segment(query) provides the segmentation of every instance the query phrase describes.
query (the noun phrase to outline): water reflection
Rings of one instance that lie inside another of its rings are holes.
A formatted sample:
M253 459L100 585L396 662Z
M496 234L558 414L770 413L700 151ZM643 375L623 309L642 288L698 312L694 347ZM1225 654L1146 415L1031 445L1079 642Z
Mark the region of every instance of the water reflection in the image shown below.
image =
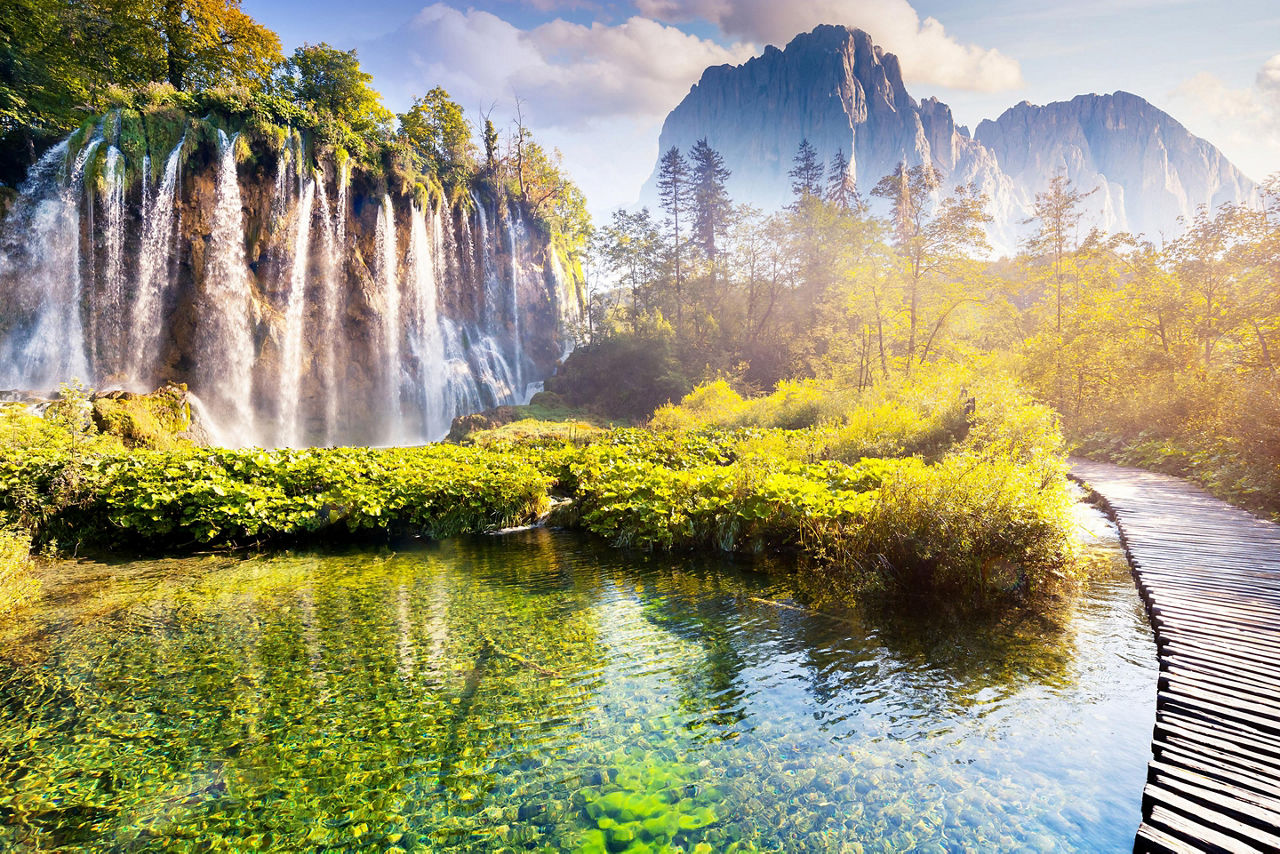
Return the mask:
M1154 702L1155 651L1126 571L1117 564L1051 616L974 624L934 615L860 610L812 595L793 573L762 573L722 562L612 552L567 535L535 530L503 537L461 539L397 554L361 552L65 565L47 580L45 600L0 637L0 844L189 849L216 837L237 848L314 847L460 851L548 846L556 850L787 850L1129 849L1136 824Z

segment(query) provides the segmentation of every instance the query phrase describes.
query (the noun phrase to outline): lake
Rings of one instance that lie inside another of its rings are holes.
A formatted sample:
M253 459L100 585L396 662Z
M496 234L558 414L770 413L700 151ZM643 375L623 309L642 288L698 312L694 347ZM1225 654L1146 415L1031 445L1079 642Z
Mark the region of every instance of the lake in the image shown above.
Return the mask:
M697 557L621 552L572 534L534 530L409 547L105 562L67 561L45 568L45 597L0 634L0 847L197 850L268 849L670 851L1131 850L1146 773L1157 677L1154 641L1117 546L1093 511L1081 511L1102 567L1082 594L1042 616L979 622L948 617L929 605L897 610L849 606L812 574Z

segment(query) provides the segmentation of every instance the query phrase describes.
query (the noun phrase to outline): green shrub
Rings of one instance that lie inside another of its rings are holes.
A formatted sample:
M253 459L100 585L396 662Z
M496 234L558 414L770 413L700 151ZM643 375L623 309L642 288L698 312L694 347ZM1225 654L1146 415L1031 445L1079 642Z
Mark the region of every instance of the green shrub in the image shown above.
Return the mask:
M352 449L259 451L191 450L174 452L138 451L81 458L60 453L0 455L0 508L30 520L43 540L107 547L181 548L204 544L241 544L376 531L391 535L416 534L437 538L464 532L490 530L529 521L545 509L548 478L524 461L465 447L433 446L413 449Z
M39 583L34 574L34 564L30 555L32 543L30 535L24 531L0 526L0 618L35 597L39 590Z
M555 376L547 381L547 389L560 395L573 406L589 406L607 417L637 420L648 418L661 405L680 398L690 391L691 384L684 374L676 357L674 340L670 334L646 336L619 334L573 351Z

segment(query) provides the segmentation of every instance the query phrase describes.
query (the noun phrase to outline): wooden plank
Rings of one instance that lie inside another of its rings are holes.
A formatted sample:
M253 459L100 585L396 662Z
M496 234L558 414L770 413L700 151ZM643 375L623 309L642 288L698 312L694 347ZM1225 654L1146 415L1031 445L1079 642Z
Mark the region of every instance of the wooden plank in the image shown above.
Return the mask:
M1106 500L1155 632L1161 669L1148 784L1144 790L1142 822L1135 837L1135 851L1239 851L1280 850L1280 526L1218 501L1187 482L1167 475L1076 460L1073 475Z
M1199 852L1208 851L1223 851L1232 854L1256 854L1265 850L1228 835L1214 828L1205 826L1193 818L1169 809L1161 805L1154 805L1148 821L1157 828L1163 828L1162 832L1166 835L1175 835L1190 844L1188 848L1174 849Z
M1225 721L1213 718L1206 719L1201 715L1187 714L1185 710L1169 707L1158 709L1156 729L1163 725L1178 727L1206 738L1215 738L1241 745L1242 748L1280 757L1280 738L1273 733L1261 732L1233 721Z
M1268 807L1273 801L1222 782L1209 779L1188 770L1153 761L1151 766L1155 772L1153 783L1164 791L1200 804L1199 814L1204 814L1206 806L1218 817L1215 822L1235 835L1266 844L1276 850L1280 850L1280 836L1271 831L1280 827L1280 812ZM1226 817L1231 817L1231 824L1224 821Z
M1144 822L1139 828L1134 849L1137 854L1193 854L1204 849L1192 845L1164 830L1150 825Z
M1264 794L1275 791L1280 781L1280 769L1263 766L1244 757L1235 756L1196 744L1186 745L1157 738L1153 742L1153 749L1158 759L1198 772L1210 777L1223 779L1245 789L1250 789Z

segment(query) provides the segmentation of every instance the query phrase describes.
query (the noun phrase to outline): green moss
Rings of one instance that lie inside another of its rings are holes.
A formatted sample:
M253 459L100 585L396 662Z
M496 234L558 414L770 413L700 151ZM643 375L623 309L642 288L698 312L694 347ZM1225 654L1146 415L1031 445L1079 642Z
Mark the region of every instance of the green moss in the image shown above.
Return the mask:
M145 126L141 115L137 110L127 109L119 112L120 120L118 146L124 156L126 179L130 186L141 181L143 165L148 154L148 147Z
M253 150L250 144L249 137L243 134L240 134L235 137L234 146L234 156L237 164L245 164L250 162L253 158Z
M118 139L121 125L121 110L117 109L113 109L105 114L102 119L102 125L103 135L105 139L113 144Z
M142 120L148 153L151 159L152 183L157 182L162 175L165 163L169 155L183 138L191 122L189 116L183 111L169 107L161 107L142 113Z
M260 120L255 117L247 126L251 141L255 146L277 155L284 151L290 139L290 132L288 128L264 120Z
M83 178L85 186L91 188L95 194L102 194L106 190L105 162L109 147L105 145L99 145L85 164Z
M95 425L101 433L118 436L127 448L145 448L167 450L190 446L191 442L185 436L192 428L192 418L183 387L170 385L148 395L97 398L93 403L93 417Z

